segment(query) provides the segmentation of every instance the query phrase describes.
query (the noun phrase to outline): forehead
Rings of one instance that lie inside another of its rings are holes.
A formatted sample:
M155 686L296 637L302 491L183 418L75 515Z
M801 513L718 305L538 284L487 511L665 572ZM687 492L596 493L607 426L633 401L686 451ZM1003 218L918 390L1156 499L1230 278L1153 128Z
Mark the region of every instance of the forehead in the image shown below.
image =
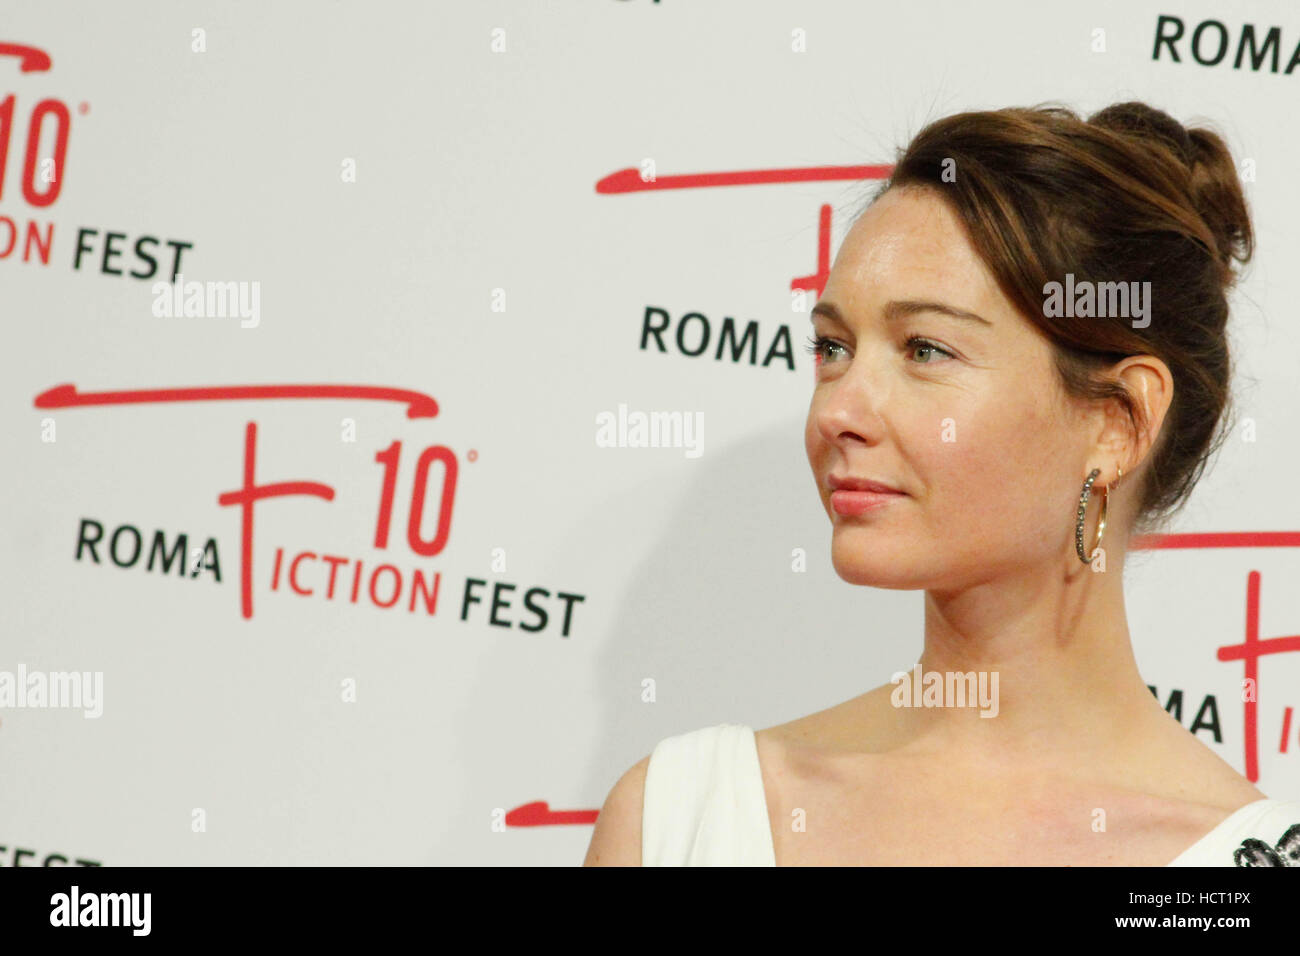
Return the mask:
M934 298L992 318L990 313L1003 314L1008 307L991 273L970 244L959 218L929 189L912 188L889 189L857 219L838 251L823 296L847 309L897 298Z

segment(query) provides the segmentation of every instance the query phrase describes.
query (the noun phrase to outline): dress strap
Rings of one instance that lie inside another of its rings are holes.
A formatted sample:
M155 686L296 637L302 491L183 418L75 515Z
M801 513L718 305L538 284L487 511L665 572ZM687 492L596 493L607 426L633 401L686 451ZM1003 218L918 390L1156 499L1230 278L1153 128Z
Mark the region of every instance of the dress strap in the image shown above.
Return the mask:
M642 865L647 866L737 866L774 865L771 836L753 730L743 724L725 723L665 738L654 747L646 772L642 826Z
M1300 866L1300 802L1265 798L1246 805L1233 812L1217 827L1173 860L1168 866Z

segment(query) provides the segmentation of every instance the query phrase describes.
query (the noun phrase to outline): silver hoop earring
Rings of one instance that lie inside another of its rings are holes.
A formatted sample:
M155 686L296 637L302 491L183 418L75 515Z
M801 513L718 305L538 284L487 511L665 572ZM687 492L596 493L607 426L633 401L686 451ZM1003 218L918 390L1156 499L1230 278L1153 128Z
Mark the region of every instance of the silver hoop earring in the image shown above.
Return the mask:
M1076 552L1079 559L1085 565L1090 564L1090 554L1095 552L1100 546L1105 529L1108 501L1108 487L1104 486L1102 493L1102 505L1100 514L1096 540L1090 552L1085 554L1083 541L1086 510L1093 483L1100 472L1100 468L1094 468L1084 482L1077 509L1075 534Z

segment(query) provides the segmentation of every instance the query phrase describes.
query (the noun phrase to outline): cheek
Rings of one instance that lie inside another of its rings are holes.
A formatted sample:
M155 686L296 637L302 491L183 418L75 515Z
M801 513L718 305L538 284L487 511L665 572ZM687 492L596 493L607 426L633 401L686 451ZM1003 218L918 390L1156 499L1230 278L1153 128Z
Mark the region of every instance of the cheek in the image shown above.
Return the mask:
M928 518L949 527L955 524L979 525L987 542L1006 537L1021 540L1070 517L1059 507L1064 470L1071 459L1065 431L1046 402L1026 401L1029 390L984 396L943 417L951 420L927 423L932 437L913 444L918 451L915 460L929 499Z

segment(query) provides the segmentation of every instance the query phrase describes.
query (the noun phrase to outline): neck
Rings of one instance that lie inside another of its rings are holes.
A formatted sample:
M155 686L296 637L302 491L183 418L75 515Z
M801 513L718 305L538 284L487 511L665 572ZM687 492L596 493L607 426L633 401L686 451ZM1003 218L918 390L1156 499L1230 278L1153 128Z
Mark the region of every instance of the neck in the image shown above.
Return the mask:
M1038 567L956 591L927 591L925 603L925 646L918 665L922 673L963 674L974 672L980 687L996 691L995 709L984 704L962 707L909 706L896 708L895 728L910 749L955 751L983 763L1041 764L1057 754L1106 753L1137 737L1162 710L1142 679L1133 654L1125 614L1121 564L1114 563L1101 573L1079 564L1067 574Z

